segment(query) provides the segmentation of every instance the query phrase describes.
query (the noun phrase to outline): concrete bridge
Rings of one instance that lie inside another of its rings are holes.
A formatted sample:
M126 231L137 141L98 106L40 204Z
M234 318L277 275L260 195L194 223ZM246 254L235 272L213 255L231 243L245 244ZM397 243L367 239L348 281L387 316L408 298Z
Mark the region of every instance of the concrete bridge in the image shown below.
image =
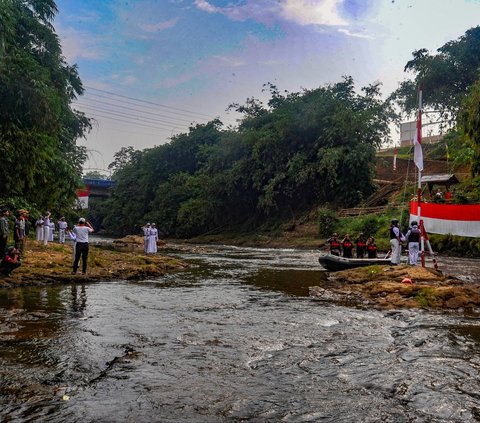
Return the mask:
M81 209L88 209L89 201L89 197L106 198L110 195L111 190L116 184L116 182L111 180L97 179L83 178L83 182L86 188L77 190L77 207Z
M98 179L83 178L86 189L84 190L88 192L88 196L93 197L108 197L112 188L116 186L116 181L102 179Z

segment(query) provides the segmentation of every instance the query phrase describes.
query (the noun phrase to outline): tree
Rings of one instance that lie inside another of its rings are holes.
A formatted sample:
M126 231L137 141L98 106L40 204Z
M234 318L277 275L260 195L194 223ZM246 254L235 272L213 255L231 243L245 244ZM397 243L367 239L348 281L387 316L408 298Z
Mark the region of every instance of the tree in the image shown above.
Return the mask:
M84 135L90 128L90 122L84 115L71 107L71 101L84 91L75 66L68 65L63 58L59 41L51 23L57 11L54 0L0 0L0 149L2 153L0 164L0 198L7 202L19 198L40 208L66 208L73 203L76 189L79 185L82 165L86 158L85 148L76 146L76 140Z
M466 144L465 149L472 149L471 162L471 171L473 176L480 174L480 78L471 88L469 93L462 104L462 108L459 117L459 121L460 133L462 134Z
M275 85L267 84L272 96L266 107L250 97L244 106L234 106L245 114L237 130L230 129L224 130L218 120L190 128L189 132L173 137L170 143L140 152L122 163L122 167L116 171L117 186L106 210L105 227L125 233L137 230L146 221L155 221L163 233L173 236L189 237L222 228L254 227L268 222L285 218L327 202L343 206L355 205L373 191L373 169L376 147L380 146L389 133L388 125L394 115L388 102L381 100L379 83L366 86L358 95L352 77L346 77L336 84L296 93L281 94Z
M479 78L480 58L480 25L468 30L459 39L448 42L438 49L436 54L431 54L425 49L420 49L413 52L413 59L406 64L405 71L413 74L413 80L407 80L401 83L399 88L392 94L391 98L397 101L403 111L409 114L416 110L418 104L417 97L418 86L422 86L424 107L440 111L441 119L454 123L462 102L468 92L469 88Z

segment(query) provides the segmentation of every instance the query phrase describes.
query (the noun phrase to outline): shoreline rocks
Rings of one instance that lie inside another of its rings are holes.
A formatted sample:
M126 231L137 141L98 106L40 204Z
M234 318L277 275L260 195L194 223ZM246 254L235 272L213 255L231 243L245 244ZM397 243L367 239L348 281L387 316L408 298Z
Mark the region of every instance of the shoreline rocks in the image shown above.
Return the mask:
M36 241L30 241L27 247L26 255L22 260L22 266L14 271L10 277L0 277L0 288L9 288L23 286L38 286L56 283L81 283L99 281L124 280L137 280L160 276L172 271L180 270L186 268L186 264L177 259L160 255L145 255L142 251L120 251L114 247L105 248L101 245L90 245L87 274L83 275L79 274L72 275L73 250L71 244L58 244L50 243L47 247Z
M446 310L477 311L480 306L480 285L464 282L454 277L446 275L432 269L415 266L402 265L398 266L371 266L343 271L330 274L326 286L312 287L309 294L322 300L326 295L325 291L330 291L326 297L335 297L338 302L346 301L350 303L354 302L358 305L367 305L382 309L405 308L421 308L431 310ZM413 283L401 283L405 279L410 279Z

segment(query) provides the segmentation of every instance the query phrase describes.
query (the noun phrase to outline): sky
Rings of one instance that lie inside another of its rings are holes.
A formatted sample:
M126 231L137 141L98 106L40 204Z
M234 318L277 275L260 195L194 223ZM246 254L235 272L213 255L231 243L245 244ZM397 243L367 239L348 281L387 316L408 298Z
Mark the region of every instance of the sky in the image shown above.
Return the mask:
M74 107L94 119L93 130L78 144L87 146L90 155L84 171L99 171L108 175L107 167L118 150L129 145L141 150L168 142L173 135L187 132L190 126L218 118L226 125L235 125L239 116L226 108L233 103L243 104L251 96L266 102L268 95L263 84L272 83L281 91L296 92L338 82L344 74L352 76L358 88L379 81L385 97L398 87L399 82L409 77L402 70L416 49L425 48L433 52L448 41L456 39L480 22L480 0L57 0L58 12L53 25L61 41L64 56L69 64L76 64L86 92L74 103ZM392 129L392 143L398 142L399 134Z

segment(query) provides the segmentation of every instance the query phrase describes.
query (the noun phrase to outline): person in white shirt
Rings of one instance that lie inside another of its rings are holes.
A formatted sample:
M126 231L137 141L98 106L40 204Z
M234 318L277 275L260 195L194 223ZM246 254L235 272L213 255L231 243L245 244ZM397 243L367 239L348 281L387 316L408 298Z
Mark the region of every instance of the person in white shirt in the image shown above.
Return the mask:
M51 215L49 211L47 211L43 219L43 244L46 245L47 245L50 238L50 229L51 231L50 224L50 217Z
M78 268L80 257L82 257L82 274L86 274L88 257L89 247L89 234L94 232L93 228L89 222L86 222L85 218L80 218L78 224L74 226L73 231L76 236L75 251L75 257L73 265L73 269L72 274L76 274Z
M154 222L153 224L152 222L151 227L149 233L148 241L147 245L147 249L146 253L149 254L153 254L157 253L157 252L158 231Z
M144 251L147 255L148 248L148 244L150 231L151 226L150 223L147 223L146 225L142 227L143 232L144 236Z
M57 223L59 230L59 242L62 244L66 243L65 242L65 238L67 226L68 226L66 220L65 222L65 217L61 217L59 221Z

